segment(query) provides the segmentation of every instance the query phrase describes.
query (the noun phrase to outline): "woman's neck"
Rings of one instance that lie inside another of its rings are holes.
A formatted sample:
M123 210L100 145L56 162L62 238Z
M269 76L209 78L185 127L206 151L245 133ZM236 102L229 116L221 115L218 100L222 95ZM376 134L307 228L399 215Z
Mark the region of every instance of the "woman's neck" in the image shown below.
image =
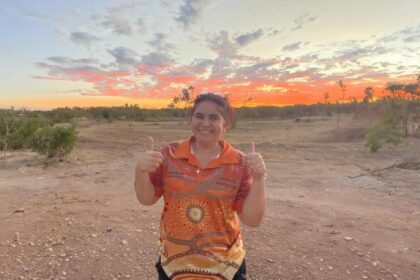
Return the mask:
M193 141L191 146L192 152L196 157L200 163L201 167L204 168L208 163L214 159L219 157L221 153L222 148L219 142L213 143L201 143L194 141Z
M219 141L215 142L199 142L195 140L192 143L193 151L197 153L198 152L209 153L217 151L215 150L219 151L220 149Z

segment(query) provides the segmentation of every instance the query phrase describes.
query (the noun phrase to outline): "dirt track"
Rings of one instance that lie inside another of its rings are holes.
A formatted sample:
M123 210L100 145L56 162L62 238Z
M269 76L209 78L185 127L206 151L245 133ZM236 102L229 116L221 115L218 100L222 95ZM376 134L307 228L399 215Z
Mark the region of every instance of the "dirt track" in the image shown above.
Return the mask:
M385 148L377 154L371 154L364 148L362 139L347 141L346 131L364 130L363 124L354 125L350 117L341 125L342 133L334 134L335 119L314 119L309 121L243 122L225 137L237 147L245 150L251 140L256 141L256 148L265 158L269 168L267 192L267 212L262 226L256 229L243 227L248 251L247 262L250 279L420 279L420 140L410 139L405 147ZM158 257L157 248L159 218L162 205L161 201L152 207L142 206L136 201L133 186L133 172L135 161L135 153L144 149L143 143L148 135L153 135L159 145L189 136L189 128L177 123L137 123L118 122L109 124L95 124L79 129L79 139L75 149L66 160L45 168L32 152L16 152L0 162L0 279L156 279L154 264Z

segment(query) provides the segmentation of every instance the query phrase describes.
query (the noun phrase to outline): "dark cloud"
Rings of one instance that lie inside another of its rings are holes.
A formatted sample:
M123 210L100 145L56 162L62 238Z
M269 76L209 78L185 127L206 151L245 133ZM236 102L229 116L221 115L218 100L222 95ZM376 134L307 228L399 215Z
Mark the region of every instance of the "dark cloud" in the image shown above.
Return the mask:
M167 66L173 63L174 62L168 54L160 53L156 52L152 52L152 53L142 56L140 63L146 65L152 66L163 67Z
M183 25L185 29L189 28L191 24L195 23L198 19L202 12L208 1L209 0L184 0L183 4L180 6L179 10L179 14L175 19L175 20Z
M239 67L238 69L234 70L234 77L249 81L257 80L262 79L277 79L282 70L271 68L276 65L281 64L281 61L277 59L270 59L266 60L254 59L254 63L248 66Z
M116 60L117 64L122 67L129 66L134 66L140 62L137 59L137 55L133 50L123 47L118 47L108 51Z
M364 57L370 56L381 55L390 52L392 49L381 46L373 45L369 45L371 46L361 47L357 47L343 50L339 50L333 58L333 60L340 61L354 61Z
M159 52L167 52L173 50L175 47L175 45L166 42L167 37L168 36L162 33L155 33L152 40L148 41L147 43L151 46L153 47L154 51Z
M28 20L48 21L52 23L56 23L58 21L57 19L45 14L39 12L26 10L21 7L17 6L10 6L6 4L1 3L0 6L0 10L4 10L6 12L10 14L15 15Z
M88 58L77 59L61 56L57 56L53 57L50 57L45 60L47 60L58 64L65 65L71 65L90 64L97 64L100 62L96 59Z
M134 2L126 3L122 2L117 5L108 8L106 14L100 15L97 14L92 16L91 18L95 24L105 28L109 30L114 34L126 36L130 36L137 32L144 34L147 30L145 23L143 19L138 17L135 12L141 4L141 2Z
M420 23L419 25L406 28L398 31L386 36L380 37L377 41L381 43L388 43L398 41L402 41L406 43L420 42Z
M222 31L218 33L218 34L207 39L210 49L214 51L220 56L231 56L236 54L239 47L239 46L230 39L227 31Z
M74 80L81 79L80 73L95 73L99 74L104 72L100 68L90 65L85 65L81 64L77 65L70 65L66 62L62 63L58 62L53 64L44 62L40 62L35 65L41 68L47 70L49 77L46 77L50 79L70 80ZM59 62L62 59L58 59Z
M273 28L268 28L268 30L266 30L267 36L274 36L280 34L281 31L277 29Z
M235 38L235 40L239 45L243 46L247 45L253 41L254 41L260 38L264 33L262 29L261 29L256 30L256 31L243 34L240 35Z
M103 27L111 29L114 34L122 35L126 35L128 36L133 34L133 30L129 21L125 19L121 18L111 17L113 16L107 16L102 22Z
M89 46L93 43L98 41L101 39L97 37L86 32L76 31L78 32L72 32L69 39L73 42L80 45Z
M420 42L420 31L419 34L418 34L411 36L405 38L404 41L404 42L409 43L415 43Z
M287 45L286 45L281 49L284 51L292 51L296 50L300 48L303 42L301 41L299 42L294 43Z
M299 16L294 20L295 26L290 30L294 31L297 30L302 29L305 24L311 22L315 21L319 16L312 16L308 14L310 13L306 13L304 14Z

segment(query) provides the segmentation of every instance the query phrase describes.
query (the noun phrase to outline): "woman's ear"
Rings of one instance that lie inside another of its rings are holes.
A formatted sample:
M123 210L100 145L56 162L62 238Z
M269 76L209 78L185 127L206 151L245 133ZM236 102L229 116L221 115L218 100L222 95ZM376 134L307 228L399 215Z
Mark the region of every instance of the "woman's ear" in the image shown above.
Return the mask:
M223 129L223 133L225 133L230 127L230 123L229 123L225 120L224 119Z

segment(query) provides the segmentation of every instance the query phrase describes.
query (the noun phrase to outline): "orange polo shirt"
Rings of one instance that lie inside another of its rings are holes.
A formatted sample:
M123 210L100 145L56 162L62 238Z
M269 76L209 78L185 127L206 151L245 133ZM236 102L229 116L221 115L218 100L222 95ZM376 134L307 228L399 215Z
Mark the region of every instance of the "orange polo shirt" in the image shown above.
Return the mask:
M161 218L160 231L160 254L162 266L167 275L172 279L232 279L240 266L245 256L245 250L242 240L239 221L235 212L241 212L243 203L251 188L251 178L249 169L245 166L244 155L224 140L219 140L222 147L219 157L213 160L204 168L200 168L197 158L191 153L191 139L169 144L162 148L163 162L156 171L150 173L150 178L155 188L155 194L159 197L163 195L164 201L164 207Z

